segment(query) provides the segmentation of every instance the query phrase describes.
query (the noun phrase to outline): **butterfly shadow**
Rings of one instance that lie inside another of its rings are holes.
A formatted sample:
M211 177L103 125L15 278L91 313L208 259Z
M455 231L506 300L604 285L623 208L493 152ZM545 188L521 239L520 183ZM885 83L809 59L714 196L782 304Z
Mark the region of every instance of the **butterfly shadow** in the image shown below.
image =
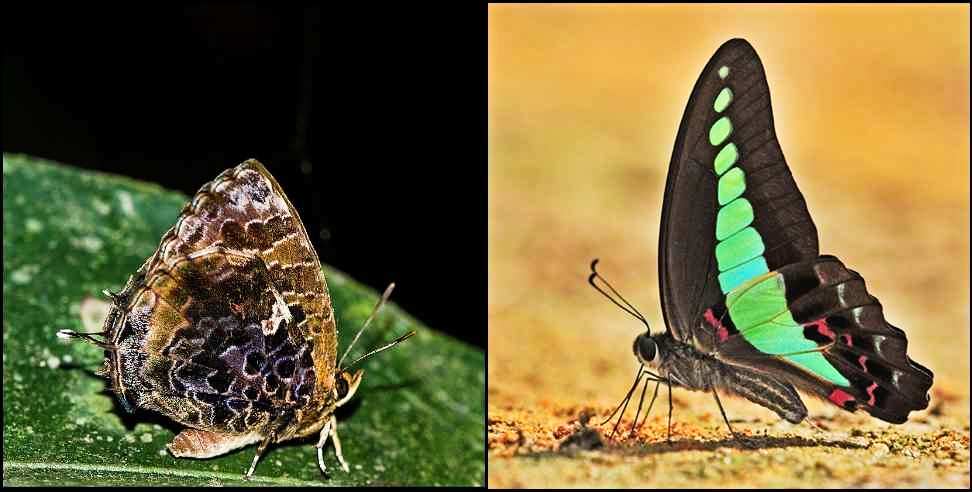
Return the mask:
M852 442L820 438L821 439L811 439L795 436L780 437L776 436L760 435L762 436L729 437L717 440L689 439L673 440L670 444L665 440L648 444L628 446L607 446L606 450L616 450L625 454L646 455L690 451L714 451L720 448L730 448L742 450L776 449L785 448L816 447L825 447L845 449L858 449L867 447Z
M861 449L867 446L851 442L834 439L791 436L786 437L763 435L755 436L731 437L715 440L688 438L674 440L670 443L664 438L652 443L633 443L610 441L597 430L590 427L583 427L567 437L555 451L543 451L526 455L538 458L548 456L561 456L576 457L582 452L590 451L627 456L645 456L668 453L679 453L689 451L715 451L721 448L729 448L741 450L777 449L811 447L825 447L845 449Z
M112 406L111 413L118 417L127 432L133 431L138 423L158 425L170 431L174 434L178 434L185 427L159 413L135 407L134 412L130 412L122 405L104 377L99 375L88 366L75 363L63 363L59 366L59 370L78 371L88 378L96 380L103 386L98 393L109 398Z

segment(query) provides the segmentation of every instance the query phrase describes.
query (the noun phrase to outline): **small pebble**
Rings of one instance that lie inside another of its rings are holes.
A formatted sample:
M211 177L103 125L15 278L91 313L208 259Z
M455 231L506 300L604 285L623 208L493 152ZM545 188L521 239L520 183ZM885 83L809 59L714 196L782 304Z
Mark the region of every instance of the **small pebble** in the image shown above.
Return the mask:
M874 455L874 456L879 458L885 456L890 452L890 448L886 444L882 443L873 443L869 448Z
M846 439L850 442L857 445L863 446L867 446L868 442L867 438L861 437L853 437Z

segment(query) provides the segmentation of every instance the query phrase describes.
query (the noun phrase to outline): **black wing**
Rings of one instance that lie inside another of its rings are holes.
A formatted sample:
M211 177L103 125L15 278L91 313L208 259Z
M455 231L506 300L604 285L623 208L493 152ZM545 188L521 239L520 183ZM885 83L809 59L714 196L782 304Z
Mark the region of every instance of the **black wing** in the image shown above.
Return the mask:
M739 156L733 161L745 177L743 196L753 208L752 226L759 234L765 247L763 255L769 270L818 256L817 232L785 161L775 133L768 86L762 65L752 46L743 39L733 39L722 45L706 65L694 87L679 127L668 175L661 221L659 269L662 304L666 325L676 339L684 341L690 340L705 308L721 301L724 295L719 282L719 267L715 256L716 236L716 218L719 210L718 185L719 177L714 166L715 157L731 143ZM733 128L727 138L718 145L711 144L710 133L716 121L727 116ZM732 91L731 101L720 112L715 110L716 100L726 86Z

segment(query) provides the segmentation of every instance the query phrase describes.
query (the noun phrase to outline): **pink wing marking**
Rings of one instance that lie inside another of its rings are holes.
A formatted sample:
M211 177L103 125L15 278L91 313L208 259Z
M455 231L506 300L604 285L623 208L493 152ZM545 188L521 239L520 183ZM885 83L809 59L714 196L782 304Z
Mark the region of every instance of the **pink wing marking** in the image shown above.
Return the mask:
M705 311L704 315L704 319L716 330L718 338L720 343L725 341L729 338L729 334L727 329L721 322L721 321L715 318L711 308Z
M876 399L875 394L874 396L874 391L877 387L878 386L876 382L870 385L867 389L867 393L869 396L868 405L873 406L874 406Z
M841 407L845 407L845 404L850 401L855 401L854 397L843 390L836 388L831 393L828 398L837 405Z

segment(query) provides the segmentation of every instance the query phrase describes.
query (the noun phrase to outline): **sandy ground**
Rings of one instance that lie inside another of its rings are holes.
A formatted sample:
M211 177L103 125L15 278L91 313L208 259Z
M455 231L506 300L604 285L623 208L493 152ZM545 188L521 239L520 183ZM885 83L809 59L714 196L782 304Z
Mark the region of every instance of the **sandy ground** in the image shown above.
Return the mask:
M489 30L489 310L488 391L489 485L495 487L566 486L712 487L969 486L969 7L854 7L534 6L492 5ZM735 36L747 37L761 56L768 75L780 142L819 230L821 252L836 255L866 278L869 291L883 302L886 318L909 333L909 355L935 371L931 406L900 427L805 398L813 422L793 426L748 401L722 398L739 440L732 440L710 395L674 390L672 444L666 443L668 399L663 387L645 425L630 436L633 402L614 437L604 420L629 388L637 366L631 354L631 341L643 327L598 295L585 283L591 259L601 257L599 270L646 315L655 331L663 330L657 282L657 241L664 182L678 121L698 72L722 41Z

